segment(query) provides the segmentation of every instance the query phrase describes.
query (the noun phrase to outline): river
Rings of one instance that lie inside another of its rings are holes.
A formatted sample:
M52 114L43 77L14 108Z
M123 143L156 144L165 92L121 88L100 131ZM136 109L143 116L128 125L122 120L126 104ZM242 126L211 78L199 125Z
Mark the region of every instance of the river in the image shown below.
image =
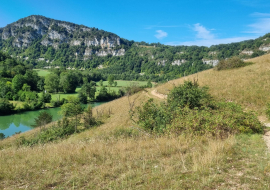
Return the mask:
M31 126L34 125L35 117L36 119L41 111L46 111L51 114L53 115L53 121L55 121L61 119L62 117L59 113L60 109L59 107L57 108L51 108L39 110L31 111L24 112L16 114L4 116L0 116L0 133L2 133L7 137L19 132L25 132L34 128L34 127ZM95 107L107 102L93 102L93 104L92 102L90 106Z

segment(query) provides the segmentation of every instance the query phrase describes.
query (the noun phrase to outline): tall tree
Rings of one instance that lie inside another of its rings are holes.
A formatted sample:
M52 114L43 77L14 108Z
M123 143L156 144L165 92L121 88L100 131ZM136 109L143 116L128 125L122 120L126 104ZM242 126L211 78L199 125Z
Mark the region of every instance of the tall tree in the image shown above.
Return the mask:
M49 92L53 92L57 93L59 90L59 86L60 88L59 83L59 77L58 75L54 73L51 73L45 77L45 87L44 85L45 90L47 90Z
M25 82L23 75L19 74L18 75L14 75L16 76L12 79L12 87L15 93L17 93L23 86L23 85Z
M40 127L40 131L42 128L42 126L45 127L45 125L51 122L52 122L52 118L53 116L49 113L45 111L41 111L43 112L40 112L38 117L36 118L35 119L35 124L32 126L36 127Z
M80 119L79 120L79 115L83 112L83 108L81 104L80 103L79 99L77 97L69 96L67 99L67 103L63 104L61 107L61 114L65 117L75 117L75 134L77 130L77 125Z
M86 83L82 86L82 90L90 99L94 99L95 97L96 87L96 83L93 81L89 82L91 83Z
M113 75L109 75L107 80L108 80L109 87L110 85L111 87L114 83L114 76Z

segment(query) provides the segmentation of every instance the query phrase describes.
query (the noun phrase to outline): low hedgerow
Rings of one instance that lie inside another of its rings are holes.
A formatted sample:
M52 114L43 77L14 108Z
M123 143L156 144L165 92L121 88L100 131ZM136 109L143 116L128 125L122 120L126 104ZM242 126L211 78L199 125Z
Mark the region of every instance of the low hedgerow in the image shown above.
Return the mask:
M74 122L73 122L66 118L63 118L62 121L58 121L57 125L51 127L46 129L41 130L35 137L28 139L27 139L23 136L18 139L17 141L17 145L22 145L31 146L37 144L42 144L58 140L58 139L62 139L71 135L75 133L75 131Z
M148 131L162 133L166 132L174 134L192 134L197 135L210 134L214 136L224 137L230 134L249 133L263 133L263 127L253 112L244 112L240 105L229 102L215 102L208 93L206 88L200 88L197 83L189 81L171 91L169 98L167 103L163 103L160 105L155 104L152 98L141 107L137 107L134 117L134 121L143 128Z
M215 67L217 71L236 68L242 67L253 64L252 62L245 62L239 58L237 57L232 57L230 58L225 60L221 60L217 65L216 67Z

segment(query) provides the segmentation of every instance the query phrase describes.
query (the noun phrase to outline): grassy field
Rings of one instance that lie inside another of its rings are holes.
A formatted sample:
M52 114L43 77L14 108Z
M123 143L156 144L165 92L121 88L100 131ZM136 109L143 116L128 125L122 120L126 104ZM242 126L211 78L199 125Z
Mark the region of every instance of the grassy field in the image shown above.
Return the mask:
M40 69L35 69L33 70L37 71L39 76L45 76L51 73L49 72L51 71Z
M107 112L110 107L112 111L112 115L104 121L103 125L72 136L65 140L49 144L17 148L15 141L23 134L17 135L0 142L0 163L1 179L0 188L15 189L19 188L40 189L54 188L63 189L179 189L269 189L270 179L270 160L269 153L266 153L266 147L260 135L248 135L234 136L224 139L219 139L204 137L174 136L153 136L135 129L129 118L129 105L127 97L121 98L95 108L93 112L96 116L96 110ZM141 92L132 96L130 100L135 102L136 106L152 97L150 93ZM38 128L23 135L27 138L38 133ZM156 103L162 101L155 98Z
M31 147L20 147L16 143L20 137L30 138L38 133L40 129L35 129L25 134L15 135L0 142L0 189L17 189L21 188L36 189L210 189L270 189L270 153L267 149L261 135L257 134L251 135L233 135L223 139L206 136L194 136L155 135L139 130L130 119L130 102L139 107L151 97L157 103L165 101L157 98L151 94L152 89L147 89L129 97L123 97L94 108L93 113L95 117L99 112L106 113L111 110L112 114L103 120L103 124L99 127L90 129L78 134L74 134L70 138L43 145L38 145ZM208 85L213 96L230 101L236 101L250 109L257 110L264 109L264 104L260 101L269 99L267 76L269 70L270 61L264 57L253 60L256 64L235 70L218 72L210 70L198 74L199 84ZM159 92L166 93L171 89L173 85L182 83L184 79L178 79L158 87ZM262 90L254 85L265 86ZM192 79L198 75L196 75L186 77ZM259 96L263 98L256 101Z
M176 85L182 84L186 80L193 80L198 78L199 85L207 85L209 88L212 95L218 99L224 99L228 101L233 101L238 103L249 109L258 111L261 116L263 114L267 104L270 102L270 96L269 92L270 86L270 82L269 78L270 74L270 56L269 54L256 58L248 60L256 63L242 68L220 71L210 70L204 71L197 74L192 75L178 79L170 81L158 87L157 91L163 94L168 94L171 89Z
M115 80L117 83L117 87L125 87L129 86L133 84L135 84L139 86L143 86L147 84L147 81L127 81L119 80ZM107 85L108 87L108 81L105 81L104 80L103 85ZM97 81L97 85L99 85L99 84Z
M57 100L59 97L60 95L60 99L66 98L65 99L69 96L73 96L77 97L78 96L78 92L82 89L79 87L77 89L76 87L75 93L71 93L63 94L65 93L52 94L52 98L53 100Z
M127 81L117 80L117 86L115 87L106 87L108 91L115 91L117 94L120 88L125 87L132 85L132 84L136 84L140 86L146 85L148 83L144 81ZM75 93L63 94L65 93L52 94L52 98L53 100L57 100L57 97L58 99L60 94L60 99L67 98L69 96L78 96L78 93L81 89L81 87L77 87ZM97 96L101 87L99 86L97 86L96 89L96 96ZM108 85L108 81L104 81L103 84L104 85ZM97 84L98 85L99 85L98 81Z

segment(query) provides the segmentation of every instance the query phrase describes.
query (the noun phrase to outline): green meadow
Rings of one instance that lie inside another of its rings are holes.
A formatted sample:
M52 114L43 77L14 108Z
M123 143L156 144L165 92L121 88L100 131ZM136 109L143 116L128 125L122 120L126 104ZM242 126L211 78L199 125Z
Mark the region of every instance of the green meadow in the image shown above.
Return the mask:
M37 71L38 75L40 76L44 76L44 77L49 74L50 74L50 71L41 69L35 69L33 70Z

